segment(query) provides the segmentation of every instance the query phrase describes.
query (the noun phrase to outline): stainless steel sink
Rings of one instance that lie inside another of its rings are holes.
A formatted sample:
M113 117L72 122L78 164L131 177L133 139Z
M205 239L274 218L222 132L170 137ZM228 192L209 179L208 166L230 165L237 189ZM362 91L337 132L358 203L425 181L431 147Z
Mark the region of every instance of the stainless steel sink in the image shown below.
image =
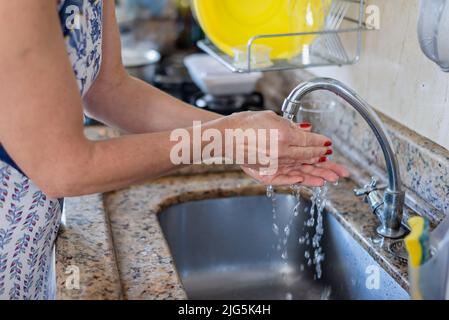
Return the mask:
M325 258L322 264L322 277L317 279L314 265L308 267L304 252L311 251L311 245L300 244L298 240L309 228L303 226L310 207L310 202L302 199L299 209L299 216L292 217L297 200L294 196L277 195L276 202L277 221L279 226L284 226L289 219L294 219L286 247L288 258L283 260L277 246L279 239L273 231L272 200L264 196L253 196L194 201L173 206L160 213L159 220L174 259L175 264L189 298L194 299L387 299L409 299L407 292L388 274L375 261L351 236L331 214L323 213L324 233L321 242Z

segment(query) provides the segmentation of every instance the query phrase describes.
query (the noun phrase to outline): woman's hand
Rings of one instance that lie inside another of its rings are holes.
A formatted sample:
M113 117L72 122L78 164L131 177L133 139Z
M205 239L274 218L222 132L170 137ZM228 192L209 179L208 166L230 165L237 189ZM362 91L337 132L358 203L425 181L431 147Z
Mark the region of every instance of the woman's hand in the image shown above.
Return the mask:
M247 112L235 114L227 118L228 124L233 129L240 129L244 131L250 129L257 131L261 129L271 130L275 129L277 133L276 154L268 143L251 143L250 139L238 139L234 150L241 149L248 161L251 157L259 159L259 155L269 156L270 160L276 162L276 170L267 171L268 164L258 161L251 163L239 163L247 174L265 184L282 185L299 183L309 186L322 186L325 181L336 182L341 177L346 177L350 174L343 166L327 161L326 156L333 154L331 147L332 143L330 139L324 136L310 132L311 126L305 126L305 129L281 117L270 111L264 112Z
M247 112L237 113L225 118L220 119L223 133L223 128L233 130L236 138L233 140L226 139L225 144L228 149L233 148L234 152L234 161L237 153L245 154L245 159L257 158L256 163L238 163L254 169L260 169L267 165L259 162L261 156L269 156L275 158L280 166L285 166L295 164L312 164L323 162L325 156L332 154L331 140L325 136L309 132L301 129L292 122L277 115L271 111L263 111L261 112ZM248 137L251 131L257 135L257 144L252 141ZM275 144L269 143L273 138L273 133L275 133ZM235 144L231 147L229 143Z
M276 174L267 176L268 175L260 175L258 171L251 168L242 166L243 171L250 176L260 182L266 185L283 185L300 184L311 187L320 187L324 185L325 181L328 181L333 183L338 181L340 177L348 177L349 173L346 168L331 161L327 161L322 163L313 165L299 165L281 168Z

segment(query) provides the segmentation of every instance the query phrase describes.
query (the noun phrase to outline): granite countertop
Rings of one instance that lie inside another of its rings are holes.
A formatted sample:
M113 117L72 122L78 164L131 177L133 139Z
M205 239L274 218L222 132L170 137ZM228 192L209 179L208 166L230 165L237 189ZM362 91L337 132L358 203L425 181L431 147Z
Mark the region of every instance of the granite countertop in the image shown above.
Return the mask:
M58 299L185 299L186 295L178 276L169 250L158 222L157 214L168 206L186 201L230 196L264 194L267 190L233 167L194 166L169 176L126 189L106 194L67 199L65 211L66 221L57 241L56 251ZM352 191L356 186L354 181L347 179L331 187L328 193L327 209L378 262L381 266L397 280L401 286L408 289L407 264L390 254L388 247L392 240L380 240L374 231L378 221L364 202L354 196ZM70 282L74 270L79 270L79 287ZM288 188L277 192L289 192ZM349 168L355 172L357 168Z

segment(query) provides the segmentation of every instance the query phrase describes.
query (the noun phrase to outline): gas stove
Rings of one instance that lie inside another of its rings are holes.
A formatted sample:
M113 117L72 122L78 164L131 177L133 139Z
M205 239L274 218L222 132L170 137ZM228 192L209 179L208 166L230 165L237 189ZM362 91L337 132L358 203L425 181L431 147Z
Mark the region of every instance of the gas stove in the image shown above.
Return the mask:
M255 111L264 109L264 99L261 93L255 92L248 94L241 94L221 96L213 96L208 94L204 94L193 82L184 64L184 59L187 54L176 54L171 56L163 58L156 71L156 74L152 83L156 87L173 96L183 101L199 108L219 113L220 114L227 115L238 112L253 110Z
M263 97L260 93L256 92L249 94L242 94L222 96L214 96L200 92L193 95L190 100L190 104L203 109L215 112L220 114L227 115L237 112L247 111L251 110L256 111L263 109L264 101Z

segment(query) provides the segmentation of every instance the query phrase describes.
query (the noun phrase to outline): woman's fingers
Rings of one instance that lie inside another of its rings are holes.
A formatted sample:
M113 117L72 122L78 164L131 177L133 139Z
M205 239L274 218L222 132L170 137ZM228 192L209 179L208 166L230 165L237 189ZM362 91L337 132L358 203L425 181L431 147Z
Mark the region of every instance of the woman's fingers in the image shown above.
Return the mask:
M327 162L320 163L316 165L317 167L324 168L330 170L331 170L341 177L349 177L350 175L350 173L347 168L334 162L330 161L325 161Z
M298 127L302 130L304 131L311 132L312 128L312 125L310 123L306 122L300 122L302 123L298 123Z
M330 147L332 144L331 140L327 137L323 135L318 134L306 131L305 131L297 127L291 131L290 140L290 146L309 147Z
M327 137L326 136L314 133L306 133L305 136L305 146L323 146L328 147L332 146L332 144L331 140Z
M251 177L255 179L263 184L268 185L274 185L281 186L285 185L298 184L303 182L305 180L302 176L279 173L270 176L260 175L259 171L251 168L246 167L242 167L243 171Z
M348 170L344 167L336 164L327 160L327 156L329 156L333 153L331 140L325 136L311 132L312 128L311 124L305 123L295 124L288 120L282 118L271 112L263 112L261 113L243 113L232 116L240 128L242 123L247 125L248 128L254 128L254 126L258 126L262 128L275 128L279 131L278 154L271 154L271 149L268 156L272 157L277 156L277 167L275 172L269 172L270 175L263 174L266 164L258 163L247 165L244 171L253 178L265 184L284 185L299 183L312 187L317 186L322 186L325 181L335 182L341 177L345 177L349 176ZM267 155L267 150L260 150L259 143L256 148L245 143L243 146L248 154L260 154Z
M316 162L311 162L314 163L319 162L322 156L323 157L331 155L333 152L331 148L327 147L302 147L290 146L289 149L289 156L298 160L309 160L316 159Z
M330 161L325 157L319 158L314 158L307 161L303 161L303 163L298 165L297 163L293 162L283 166L279 167L283 169L283 173L289 170L295 172L299 170L306 173L311 173L313 169L311 168L320 168L332 173L332 175L336 175L339 177L343 177L345 178L350 176L350 173L347 168L334 162ZM321 173L324 171L315 171Z
M287 173L289 174L284 174L282 175L283 177L287 175L293 178L297 178L298 177L302 178L300 182L297 182L302 185L310 187L320 187L324 185L325 181L324 179L320 177L307 174L300 170L291 170Z
M301 182L301 186L302 185L310 187L320 187L324 186L325 180L321 178L315 176L304 174L303 175L304 180Z
M338 174L331 170L325 168L321 168L316 166L310 165L305 165L301 167L301 171L306 174L324 179L325 180L333 183L337 181L340 177Z
M271 181L265 184L268 185L272 185L281 186L297 184L303 183L305 177L299 176L280 175L276 175L270 180Z

